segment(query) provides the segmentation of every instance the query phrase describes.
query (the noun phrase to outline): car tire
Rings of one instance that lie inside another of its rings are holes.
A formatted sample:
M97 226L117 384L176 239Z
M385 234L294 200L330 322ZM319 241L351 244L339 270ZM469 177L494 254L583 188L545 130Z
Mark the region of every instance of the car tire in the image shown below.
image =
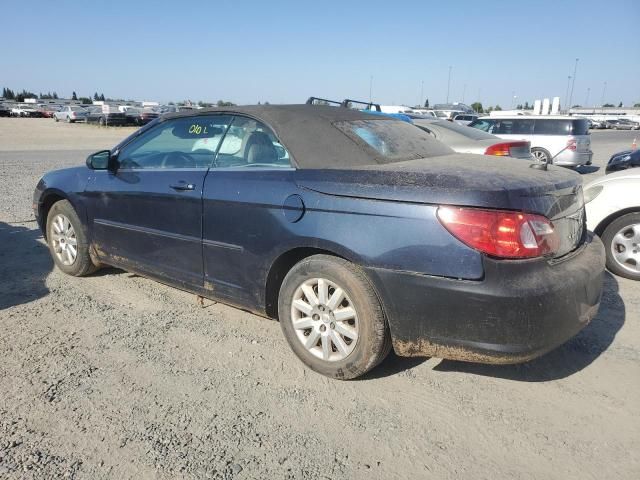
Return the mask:
M54 115L54 120L55 122L59 122L59 121L58 117Z
M314 255L301 261L290 270L283 280L278 299L279 320L284 335L291 348L301 361L311 369L330 378L346 380L361 376L379 364L388 354L391 349L391 337L380 301L370 281L359 267L343 259L327 255Z
M83 226L75 210L69 201L62 200L55 203L49 211L46 224L47 240L51 255L57 267L65 273L74 276L83 276L95 272L98 268L92 261L89 250L90 246Z
M533 155L534 159L540 162L543 162L551 164L553 163L552 158L552 157L549 151L543 148L537 147L533 147L535 148L531 148L531 154Z
M605 247L606 259L606 265L609 270L617 275L634 280L640 280L640 212L633 212L621 216L609 224L604 231L601 238Z
M66 123L72 123L72 121L70 117L68 115L66 118Z
M101 127L105 126L105 119L104 117L100 117L98 122Z

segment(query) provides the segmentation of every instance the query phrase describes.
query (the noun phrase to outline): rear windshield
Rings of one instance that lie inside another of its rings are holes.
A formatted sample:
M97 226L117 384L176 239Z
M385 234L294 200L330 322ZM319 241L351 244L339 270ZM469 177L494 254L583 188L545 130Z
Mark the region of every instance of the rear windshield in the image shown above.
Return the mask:
M332 124L355 142L372 151L372 154L381 159L381 163L389 163L420 158L425 158L452 153L451 149L435 139L427 133L406 122L389 120L356 120L336 122Z

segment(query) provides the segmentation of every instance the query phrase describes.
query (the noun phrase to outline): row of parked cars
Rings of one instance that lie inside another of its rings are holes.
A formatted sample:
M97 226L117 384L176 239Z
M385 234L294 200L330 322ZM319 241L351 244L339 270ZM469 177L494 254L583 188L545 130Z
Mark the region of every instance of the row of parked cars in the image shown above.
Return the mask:
M640 130L640 122L631 119L621 118L614 118L616 119L597 120L593 119L589 119L592 129L602 129L625 130Z
M163 112L158 108L142 108L126 106L112 107L107 111L98 105L85 106L75 105L43 105L18 104L11 106L0 106L0 116L7 116L27 118L53 118L56 122L63 121L68 123L83 122L117 126L126 125L144 125L156 118Z

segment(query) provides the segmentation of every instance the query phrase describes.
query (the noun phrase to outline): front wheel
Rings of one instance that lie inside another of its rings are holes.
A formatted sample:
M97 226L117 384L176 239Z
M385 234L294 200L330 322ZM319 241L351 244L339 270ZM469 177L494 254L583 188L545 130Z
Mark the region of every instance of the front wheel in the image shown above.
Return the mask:
M634 212L622 216L610 223L603 233L602 238L605 247L607 268L612 272L620 276L634 280L640 280L640 212Z
M47 241L54 261L60 270L72 276L82 276L93 272L97 269L90 257L88 241L83 227L75 210L69 201L61 200L52 206L47 217Z
M101 127L106 125L106 122L104 117L100 117L99 120L99 126L101 126Z
M328 377L346 380L361 376L379 364L387 355L391 348L390 334L380 302L370 282L359 267L343 259L326 255L316 255L303 260L294 266L286 276L280 290L278 306L280 324L285 337L293 351L303 363L313 370Z
M55 122L59 122L59 118L58 117L54 115L54 120Z

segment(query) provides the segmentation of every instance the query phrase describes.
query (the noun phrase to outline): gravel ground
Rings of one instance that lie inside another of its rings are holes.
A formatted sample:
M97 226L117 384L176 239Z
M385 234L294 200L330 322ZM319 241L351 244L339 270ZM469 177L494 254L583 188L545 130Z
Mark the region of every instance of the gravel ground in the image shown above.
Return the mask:
M58 124L47 119L0 119L0 281L0 478L221 478L409 478L634 479L640 477L640 285L607 274L602 305L597 318L575 339L541 359L519 366L486 366L434 359L402 359L392 355L365 379L348 382L331 381L304 368L289 350L276 323L208 300L202 309L194 296L119 270L107 269L85 279L68 277L55 269L31 215L31 195L38 178L48 170L82 163L88 152L110 147L131 129ZM604 165L611 152L629 147L635 132L593 132L596 167ZM585 171L585 178L604 173L594 167Z

